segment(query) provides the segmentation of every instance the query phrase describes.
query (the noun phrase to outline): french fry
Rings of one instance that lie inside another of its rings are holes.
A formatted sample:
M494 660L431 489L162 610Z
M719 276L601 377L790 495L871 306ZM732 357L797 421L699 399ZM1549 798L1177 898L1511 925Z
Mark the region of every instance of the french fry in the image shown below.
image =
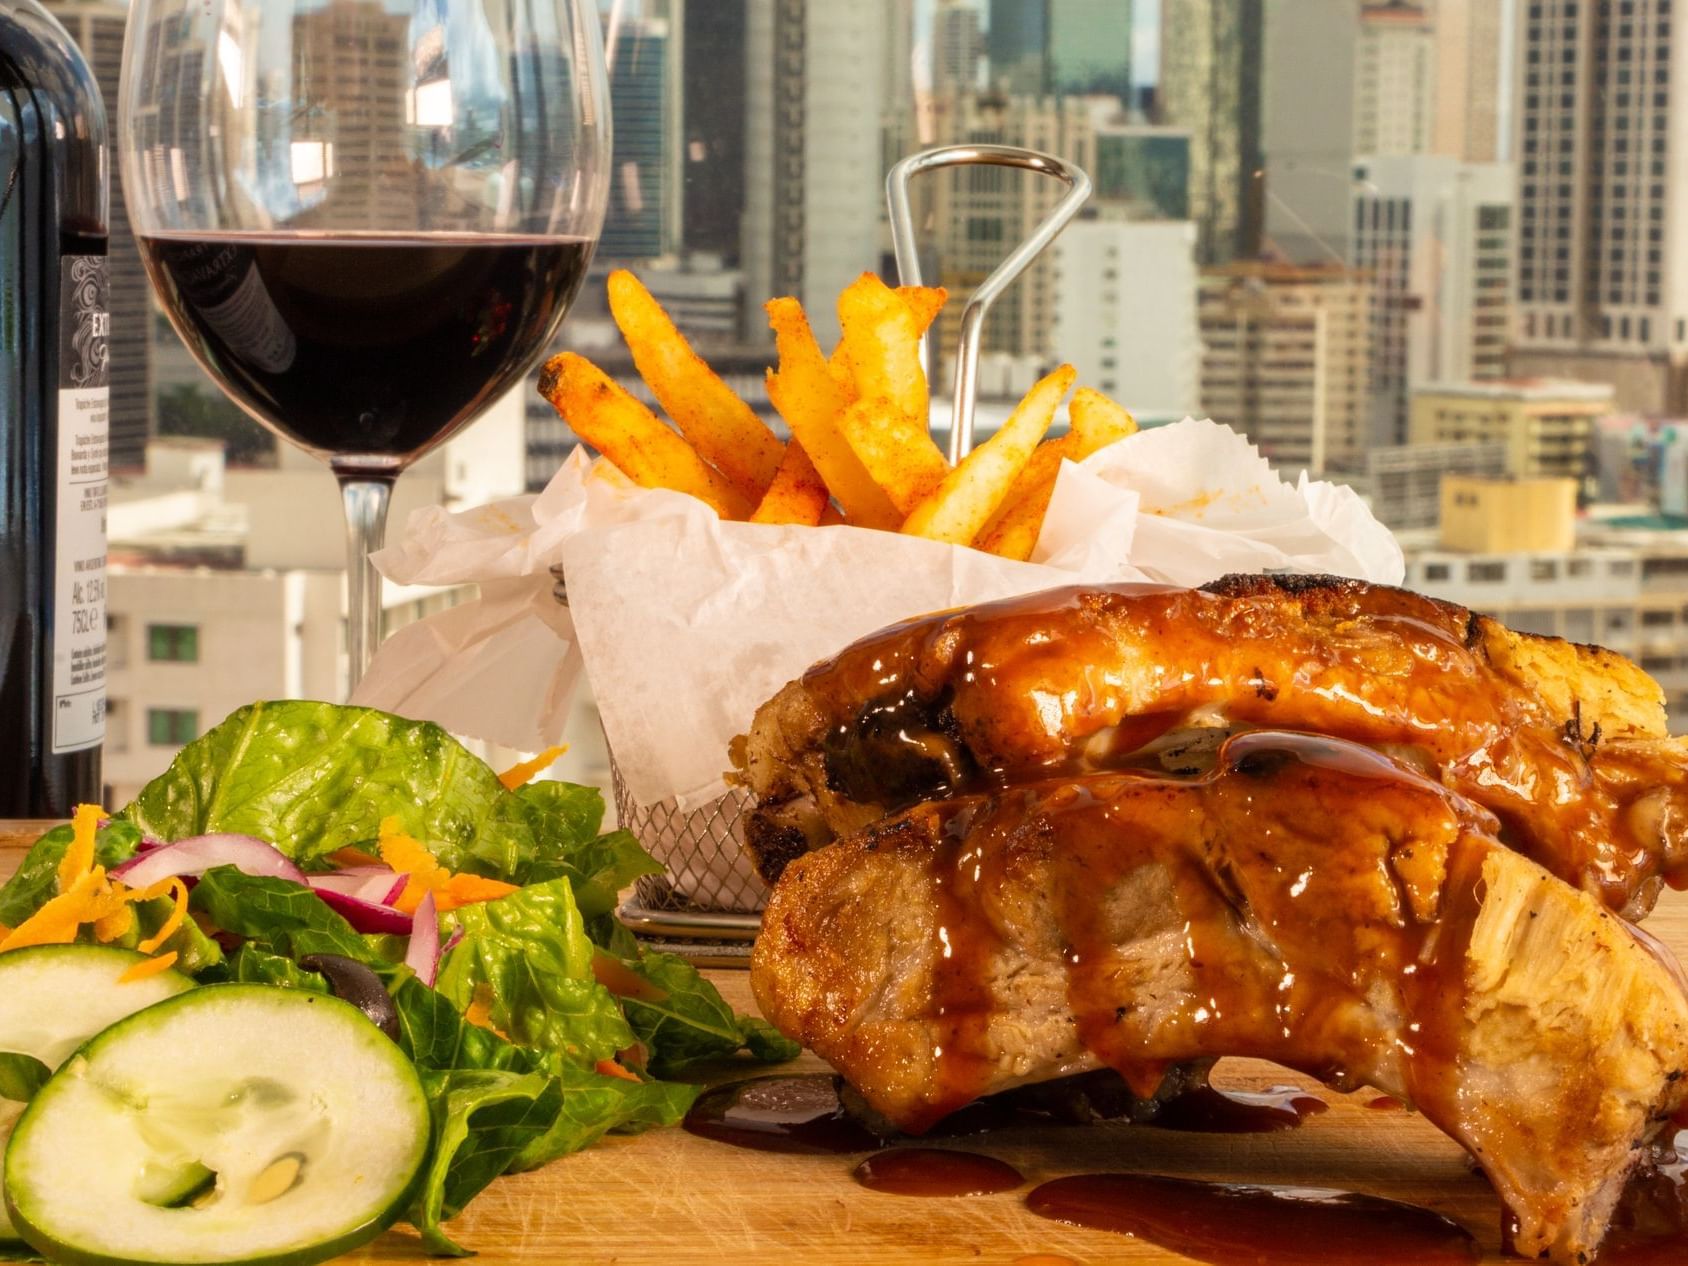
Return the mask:
M1078 441L1074 460L1078 460L1118 440L1134 434L1138 428L1132 414L1103 393L1090 387L1082 387L1075 391L1069 406L1070 432Z
M838 427L859 460L904 516L936 489L950 470L949 463L923 424L900 412L886 399L856 401L842 413Z
M926 427L929 416L928 385L919 361L920 324L910 304L874 274L864 273L841 293L838 306L842 335L839 352L852 377L858 399L887 398L895 408Z
M912 512L902 526L903 532L959 544L970 544L1003 503L1017 475L1031 457L1077 374L1071 365L1064 365L1034 386L1000 430L951 471L936 490Z
M829 502L823 511L817 526L828 526L843 525L848 521L835 503Z
M884 491L873 480L838 428L838 420L853 400L847 385L834 376L816 342L800 303L794 298L776 298L765 305L775 334L779 360L779 371L768 370L768 395L851 522L858 526L895 529L903 517Z
M975 547L988 552L1023 561L1029 557L1034 547L1051 497L1062 459L1079 457L1077 437L1070 432L1058 438L1045 440L1039 445L1016 478L1001 506L975 539Z
M545 363L539 389L572 429L632 480L644 487L665 488L688 493L709 504L724 518L743 519L753 507L719 472L710 467L682 437L665 425L647 407L583 357L566 351Z
M615 270L608 278L609 307L631 350L636 367L664 409L700 457L718 469L748 503L755 504L768 489L781 462L783 444L754 411L697 355L653 295L627 270Z
M898 286L895 291L904 301L915 318L918 334L923 335L934 321L947 300L947 291L944 287Z
M768 490L749 520L757 523L817 526L831 501L827 488L801 444L794 439L786 445L784 457Z

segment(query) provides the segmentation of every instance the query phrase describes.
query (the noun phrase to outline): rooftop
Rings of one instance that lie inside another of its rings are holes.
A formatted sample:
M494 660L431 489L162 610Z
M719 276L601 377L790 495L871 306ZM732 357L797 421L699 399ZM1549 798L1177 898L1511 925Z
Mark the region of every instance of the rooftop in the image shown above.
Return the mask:
M1454 382L1428 383L1416 389L1414 395L1443 395L1479 399L1534 401L1565 400L1584 402L1608 402L1614 397L1614 388L1608 384L1549 378L1516 378L1476 382Z

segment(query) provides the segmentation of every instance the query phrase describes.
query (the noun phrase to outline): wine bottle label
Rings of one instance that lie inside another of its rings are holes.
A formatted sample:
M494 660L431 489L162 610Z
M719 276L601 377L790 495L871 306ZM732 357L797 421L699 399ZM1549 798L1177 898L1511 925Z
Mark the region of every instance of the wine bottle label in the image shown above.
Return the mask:
M53 644L53 753L62 753L98 745L104 738L106 621L105 610L109 409L108 346L109 324L107 259L78 255L61 258L60 380L58 398L57 502Z

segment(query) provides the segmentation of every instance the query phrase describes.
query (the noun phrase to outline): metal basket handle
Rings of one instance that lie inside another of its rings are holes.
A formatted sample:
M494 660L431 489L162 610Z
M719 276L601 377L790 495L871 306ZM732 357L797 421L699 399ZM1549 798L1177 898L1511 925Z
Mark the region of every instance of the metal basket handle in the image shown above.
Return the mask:
M985 317L992 303L1042 252L1090 198L1093 185L1087 173L1072 163L1034 150L1009 146L960 144L926 150L898 161L886 176L887 196L896 262L902 285L923 285L908 185L914 175L947 167L984 164L1017 168L1058 178L1069 186L1069 190L1024 242L1020 243L969 297L962 316L948 456L953 464L962 460L973 447L979 350ZM921 364L931 373L930 332L922 341Z

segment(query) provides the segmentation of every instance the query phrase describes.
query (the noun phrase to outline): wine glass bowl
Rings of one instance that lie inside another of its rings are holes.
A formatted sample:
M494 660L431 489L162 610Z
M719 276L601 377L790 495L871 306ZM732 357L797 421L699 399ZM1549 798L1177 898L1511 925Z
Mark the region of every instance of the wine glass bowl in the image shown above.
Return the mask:
M464 426L522 379L550 342L585 274L602 222L608 181L609 113L597 17L590 0L134 0L125 50L118 142L131 218L155 293L189 349L230 398L268 429L326 459L344 488L349 527L349 660L354 684L378 640L379 581L366 557L380 542L388 489L403 468Z

